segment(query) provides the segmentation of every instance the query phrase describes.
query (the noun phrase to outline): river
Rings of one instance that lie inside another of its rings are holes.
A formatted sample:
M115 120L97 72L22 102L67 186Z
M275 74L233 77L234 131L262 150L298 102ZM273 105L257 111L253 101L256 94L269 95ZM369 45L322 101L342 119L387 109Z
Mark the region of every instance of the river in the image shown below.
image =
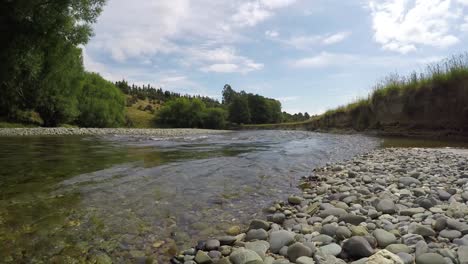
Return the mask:
M381 146L399 146L413 141L389 139L385 140L361 135L340 135L295 131L248 131L209 135L199 135L167 139L136 136L85 136L0 137L0 263L30 263L69 262L89 260L104 253L117 263L145 262L151 259L166 263L168 257L183 248L195 244L197 240L223 234L226 229L234 224L242 226L255 217L262 217L262 210L276 200L283 200L286 196L300 191L296 185L301 176L310 176L313 168L332 162L347 159Z

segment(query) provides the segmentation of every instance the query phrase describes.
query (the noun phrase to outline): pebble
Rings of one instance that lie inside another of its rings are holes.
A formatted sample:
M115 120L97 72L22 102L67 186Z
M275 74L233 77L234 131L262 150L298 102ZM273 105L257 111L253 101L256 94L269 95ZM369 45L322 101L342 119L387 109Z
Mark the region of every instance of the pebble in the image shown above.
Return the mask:
M303 195L290 195L285 202L279 201L267 207L267 221L260 219L252 220L245 234L239 226L232 226L227 231L227 236L200 242L195 249L183 251L173 263L195 264L206 263L229 264L342 264L346 263L361 264L468 264L468 167L467 157L435 150L417 149L379 149L342 163L314 169L313 181L306 178L300 184Z

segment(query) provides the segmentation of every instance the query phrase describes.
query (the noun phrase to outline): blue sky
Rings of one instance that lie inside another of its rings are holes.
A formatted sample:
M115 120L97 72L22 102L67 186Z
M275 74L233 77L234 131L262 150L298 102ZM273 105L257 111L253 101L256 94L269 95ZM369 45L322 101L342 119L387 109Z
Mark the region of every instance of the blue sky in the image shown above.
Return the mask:
M198 94L219 98L224 84L228 83L235 89L259 94L281 100L284 110L292 113L299 112L320 113L368 94L373 85L390 73L406 74L413 70L422 71L426 64L436 62L451 55L465 52L468 38L468 0L223 0L109 0L103 13L94 27L95 35L84 49L84 59L87 70L99 72L105 77L114 81L123 79L140 84L148 84L165 89L190 94Z

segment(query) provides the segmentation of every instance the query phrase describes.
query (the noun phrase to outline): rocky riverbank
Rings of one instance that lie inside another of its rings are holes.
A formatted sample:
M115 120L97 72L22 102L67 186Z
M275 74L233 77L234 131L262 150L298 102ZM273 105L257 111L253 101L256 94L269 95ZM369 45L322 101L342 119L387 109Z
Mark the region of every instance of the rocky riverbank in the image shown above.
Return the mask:
M441 264L445 263L468 264L468 156L466 152L446 151L423 149L380 149L345 162L331 165L315 170L313 175L303 180L299 185L303 190L302 196L290 196L287 201L276 202L267 210L269 215L266 220L254 219L246 231L234 226L228 230L226 236L199 242L197 246L184 251L173 259L172 263L197 264L217 263L222 264L285 264L289 263L306 264L318 263L323 264L359 263L376 264Z
M61 135L120 135L143 136L168 137L173 137L203 134L224 133L229 131L201 129L143 129L121 128L69 128L59 127L57 128L0 128L0 136L38 136Z

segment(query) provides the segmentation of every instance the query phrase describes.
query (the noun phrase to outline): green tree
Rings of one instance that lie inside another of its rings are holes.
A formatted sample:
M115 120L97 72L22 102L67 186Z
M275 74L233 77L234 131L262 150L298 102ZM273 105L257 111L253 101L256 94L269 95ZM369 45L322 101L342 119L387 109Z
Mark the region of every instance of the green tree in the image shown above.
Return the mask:
M205 105L202 101L198 99L194 99L190 100L186 98L177 98L166 103L159 111L157 115L157 122L160 124L180 128L187 128L202 127L203 123L203 113L205 109Z
M235 96L230 104L228 108L229 110L229 121L233 123L242 124L249 124L251 121L251 116L249 108L248 101L246 96Z
M225 110L221 108L207 108L203 114L203 126L204 128L215 129L220 129L225 128L226 124L227 114Z
M0 114L10 118L14 118L18 110L26 110L40 107L49 125L56 123L55 119L67 119L59 116L72 116L75 111L71 109L66 109L68 113L58 113L52 106L43 110L44 102L49 101L57 105L67 104L62 98L74 92L57 90L70 88L69 83L75 81L67 81L60 77L59 70L67 70L65 74L69 76L73 70L68 70L67 67L58 65L57 56L64 56L64 64L69 64L71 60L78 58L76 49L79 45L87 42L92 33L91 26L101 11L105 0L56 0L52 1L36 0L16 0L12 1L1 1L0 6L0 34L3 38L0 42ZM65 54L68 50L72 54ZM46 91L49 87L52 91Z
M223 89L222 94L222 98L223 96L222 102L223 104L228 105L232 102L234 97L237 96L237 93L233 90L229 84L226 84Z
M87 127L116 127L122 125L125 120L125 97L121 91L111 82L104 79L97 73L86 73L84 78L83 85L79 99L79 109L80 113L77 122L80 126Z
M81 50L72 45L61 42L57 42L56 44L48 48L50 54L44 59L42 76L38 83L34 96L35 100L35 108L43 120L45 126L54 126L73 121L78 114L77 98L80 88L80 84L84 70L82 65Z

